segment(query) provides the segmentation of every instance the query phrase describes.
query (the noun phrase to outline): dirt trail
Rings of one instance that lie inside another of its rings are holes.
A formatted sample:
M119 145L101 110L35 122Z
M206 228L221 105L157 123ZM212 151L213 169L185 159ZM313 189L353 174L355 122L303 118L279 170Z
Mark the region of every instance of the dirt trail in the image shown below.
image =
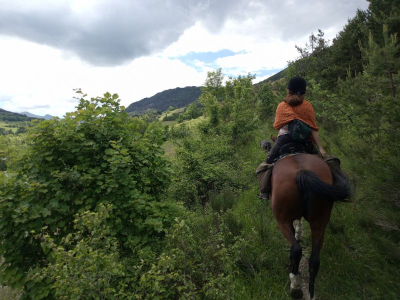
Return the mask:
M303 248L303 254L299 265L299 269L301 281L301 288L303 292L303 299L308 300L308 288L309 276L308 265L309 251L306 250L308 249Z

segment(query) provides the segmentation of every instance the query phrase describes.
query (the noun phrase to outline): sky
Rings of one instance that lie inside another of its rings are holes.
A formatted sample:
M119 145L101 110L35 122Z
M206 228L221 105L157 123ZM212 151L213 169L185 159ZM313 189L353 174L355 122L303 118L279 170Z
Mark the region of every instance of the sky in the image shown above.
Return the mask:
M200 86L205 82L208 72L221 68L225 77L252 74L256 76L255 82L263 80L285 68L288 62L295 60L299 55L294 45L303 47L311 34L321 29L325 34L325 38L331 41L356 14L357 9L367 10L369 3L364 0L153 0L0 0L0 108L15 112L27 111L39 115L48 114L61 117L67 112L74 111L78 101L73 90L79 88L90 97L102 96L105 92L116 93L120 96L121 104L125 106L168 89L189 86Z

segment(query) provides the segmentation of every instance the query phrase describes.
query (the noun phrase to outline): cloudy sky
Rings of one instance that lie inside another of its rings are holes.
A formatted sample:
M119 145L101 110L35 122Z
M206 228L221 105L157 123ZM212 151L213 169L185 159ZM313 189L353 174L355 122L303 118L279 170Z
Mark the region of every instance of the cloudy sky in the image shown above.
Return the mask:
M93 97L100 96L106 92L119 94L123 105L127 106L133 102L171 88L203 85L207 72L221 67L226 76L245 75L249 73L256 75L256 82L271 76L287 66L287 61L294 60L298 55L294 45L303 46L312 32L316 33L320 29L325 32L325 37L332 40L350 18L354 17L357 9L367 9L369 3L364 0L155 0L0 0L0 108L15 112L27 111L40 115L48 114L62 116L76 107L73 89L78 88Z

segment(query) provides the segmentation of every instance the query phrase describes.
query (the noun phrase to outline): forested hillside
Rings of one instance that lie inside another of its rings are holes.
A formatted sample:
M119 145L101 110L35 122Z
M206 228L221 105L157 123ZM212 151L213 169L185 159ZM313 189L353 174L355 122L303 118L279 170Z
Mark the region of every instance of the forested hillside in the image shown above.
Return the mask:
M0 108L0 121L8 121L12 122L19 121L30 121L34 119L21 114L15 113L14 112L10 112Z
M259 199L255 170L267 155L260 147L260 141L276 133L272 126L276 106L285 98L289 77L298 74L304 76L308 82L306 97L314 106L323 144L328 153L340 157L343 169L356 184L356 190L351 203L335 204L325 236L316 288L317 299L398 299L400 268L400 142L400 97L397 87L400 82L399 1L371 0L368 11L359 11L329 45L322 31L311 35L305 46L298 47L299 59L290 63L284 78L254 86L252 74L223 80L222 70L209 72L199 98L204 116L167 127L144 116L131 118L120 106L118 96L106 93L103 97L87 99L83 95L76 110L64 118L40 122L17 140L0 135L1 159L7 162L7 172L0 172L0 253L2 260L0 271L0 298L17 299L21 296L25 299L289 299L288 244L278 229L268 202ZM302 243L305 255L310 253L310 231L306 229ZM167 157L162 150L166 144L171 145L173 155Z
M265 80L262 81L254 85L259 86L260 86L265 84L279 80L285 77L287 69L285 69L271 76Z
M127 112L137 115L143 114L147 110L166 111L171 105L175 108L179 108L187 106L198 99L201 93L200 87L187 87L183 88L179 88L167 90L159 93L151 97L140 100L129 105L126 109Z

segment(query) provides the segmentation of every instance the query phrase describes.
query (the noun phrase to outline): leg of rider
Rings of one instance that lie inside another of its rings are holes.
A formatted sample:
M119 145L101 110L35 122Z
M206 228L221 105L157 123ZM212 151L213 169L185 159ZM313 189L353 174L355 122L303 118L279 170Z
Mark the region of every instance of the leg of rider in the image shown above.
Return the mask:
M277 138L277 139L273 146L269 152L265 162L269 165L264 173L259 173L258 175L260 192L259 197L266 200L269 200L269 196L271 192L271 187L269 182L271 174L272 171L271 166L274 161L279 155L279 151L282 146L287 143L291 142L293 140L288 136L290 135L282 135Z
M266 163L268 164L272 164L275 159L279 156L279 151L283 145L287 144L285 143L290 143L292 140L288 134L286 134L278 137L271 150L270 150L266 159Z
M311 140L308 140L306 143L306 149L307 153L314 154L319 154L314 144Z

